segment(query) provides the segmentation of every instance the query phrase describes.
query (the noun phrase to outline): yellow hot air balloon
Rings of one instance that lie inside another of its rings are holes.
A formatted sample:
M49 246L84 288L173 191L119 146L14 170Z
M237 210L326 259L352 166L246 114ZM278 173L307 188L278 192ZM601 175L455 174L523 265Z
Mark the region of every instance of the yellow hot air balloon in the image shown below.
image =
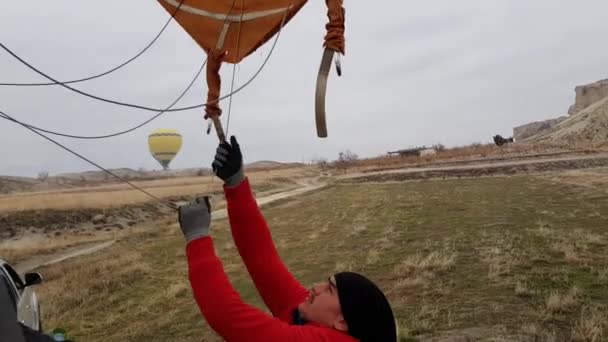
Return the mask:
M164 170L168 170L169 165L181 148L182 144L182 137L175 129L157 129L148 136L148 143L150 152L155 159L163 166Z

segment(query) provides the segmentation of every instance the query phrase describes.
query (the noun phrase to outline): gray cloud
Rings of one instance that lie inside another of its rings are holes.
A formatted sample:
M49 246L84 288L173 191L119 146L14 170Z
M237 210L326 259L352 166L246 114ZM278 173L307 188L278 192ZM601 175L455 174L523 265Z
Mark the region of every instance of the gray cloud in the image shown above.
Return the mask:
M344 77L331 76L328 92L329 139L317 139L314 126L314 89L326 19L324 1L310 1L284 30L270 61L257 80L233 98L230 131L240 138L248 161L267 159L301 161L316 157L334 158L340 150L348 148L364 156L378 155L395 148L440 142L451 146L479 141L489 142L493 134L510 135L512 126L564 114L574 97L573 86L606 77L607 46L604 41L608 25L604 17L608 9L606 1L590 0L582 4L571 2L507 0L414 2L387 0L380 6L361 1L347 1L347 55L343 59ZM60 0L52 2L13 2L3 7L0 40L36 66L60 80L76 78L104 71L134 55L157 33L169 15L154 1L143 0L91 2ZM79 89L110 98L155 107L165 107L187 86L205 56L203 52L180 27L173 22L155 46L134 63L104 79L73 85ZM111 133L134 125L155 114L99 103L56 87L34 88L0 88L0 109L28 122L48 128L78 134L93 135ZM209 166L216 144L215 136L205 136L201 109L167 114L132 134L102 141L79 141L62 138L58 140L107 167L159 168L147 151L146 135L157 127L174 127L184 135L185 146L172 164L173 168ZM43 168L53 173L94 168L14 124L1 120L0 174L34 175ZM0 53L0 81L36 82L43 80L4 53ZM272 40L237 67L236 84L242 84L254 74L268 53ZM207 95L203 77L177 106L202 103ZM222 68L224 94L230 90L231 64Z

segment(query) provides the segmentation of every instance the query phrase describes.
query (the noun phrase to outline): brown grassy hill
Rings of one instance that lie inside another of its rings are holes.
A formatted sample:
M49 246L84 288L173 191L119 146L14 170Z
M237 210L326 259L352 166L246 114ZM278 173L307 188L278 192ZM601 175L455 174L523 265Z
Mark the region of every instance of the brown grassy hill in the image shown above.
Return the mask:
M563 121L553 127L522 141L522 142L539 143L554 146L559 146L573 148L580 148L603 149L608 148L608 97L596 102L583 110Z
M286 168L299 167L304 166L304 164L298 163L285 163L273 161L265 160L261 161L258 161L250 163L245 165L245 168L250 170L259 169L271 169Z

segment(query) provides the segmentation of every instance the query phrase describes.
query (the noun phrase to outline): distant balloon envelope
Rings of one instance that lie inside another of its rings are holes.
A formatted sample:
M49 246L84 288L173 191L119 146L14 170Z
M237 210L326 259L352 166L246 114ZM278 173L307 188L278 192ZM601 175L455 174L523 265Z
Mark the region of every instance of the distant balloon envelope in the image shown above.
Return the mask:
M164 170L168 169L171 162L180 150L182 145L182 137L175 129L157 129L148 136L148 143L150 152L155 159L162 165Z

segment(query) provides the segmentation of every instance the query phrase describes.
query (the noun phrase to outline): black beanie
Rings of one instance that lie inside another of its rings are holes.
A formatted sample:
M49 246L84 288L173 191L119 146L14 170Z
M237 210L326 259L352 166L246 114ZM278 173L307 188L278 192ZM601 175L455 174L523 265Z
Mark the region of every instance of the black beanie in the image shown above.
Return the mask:
M397 337L396 328L394 316L389 303L382 291L370 280L360 274L349 272L342 272L335 275L336 284L340 303L343 316L348 326L348 334L364 342L397 342Z

